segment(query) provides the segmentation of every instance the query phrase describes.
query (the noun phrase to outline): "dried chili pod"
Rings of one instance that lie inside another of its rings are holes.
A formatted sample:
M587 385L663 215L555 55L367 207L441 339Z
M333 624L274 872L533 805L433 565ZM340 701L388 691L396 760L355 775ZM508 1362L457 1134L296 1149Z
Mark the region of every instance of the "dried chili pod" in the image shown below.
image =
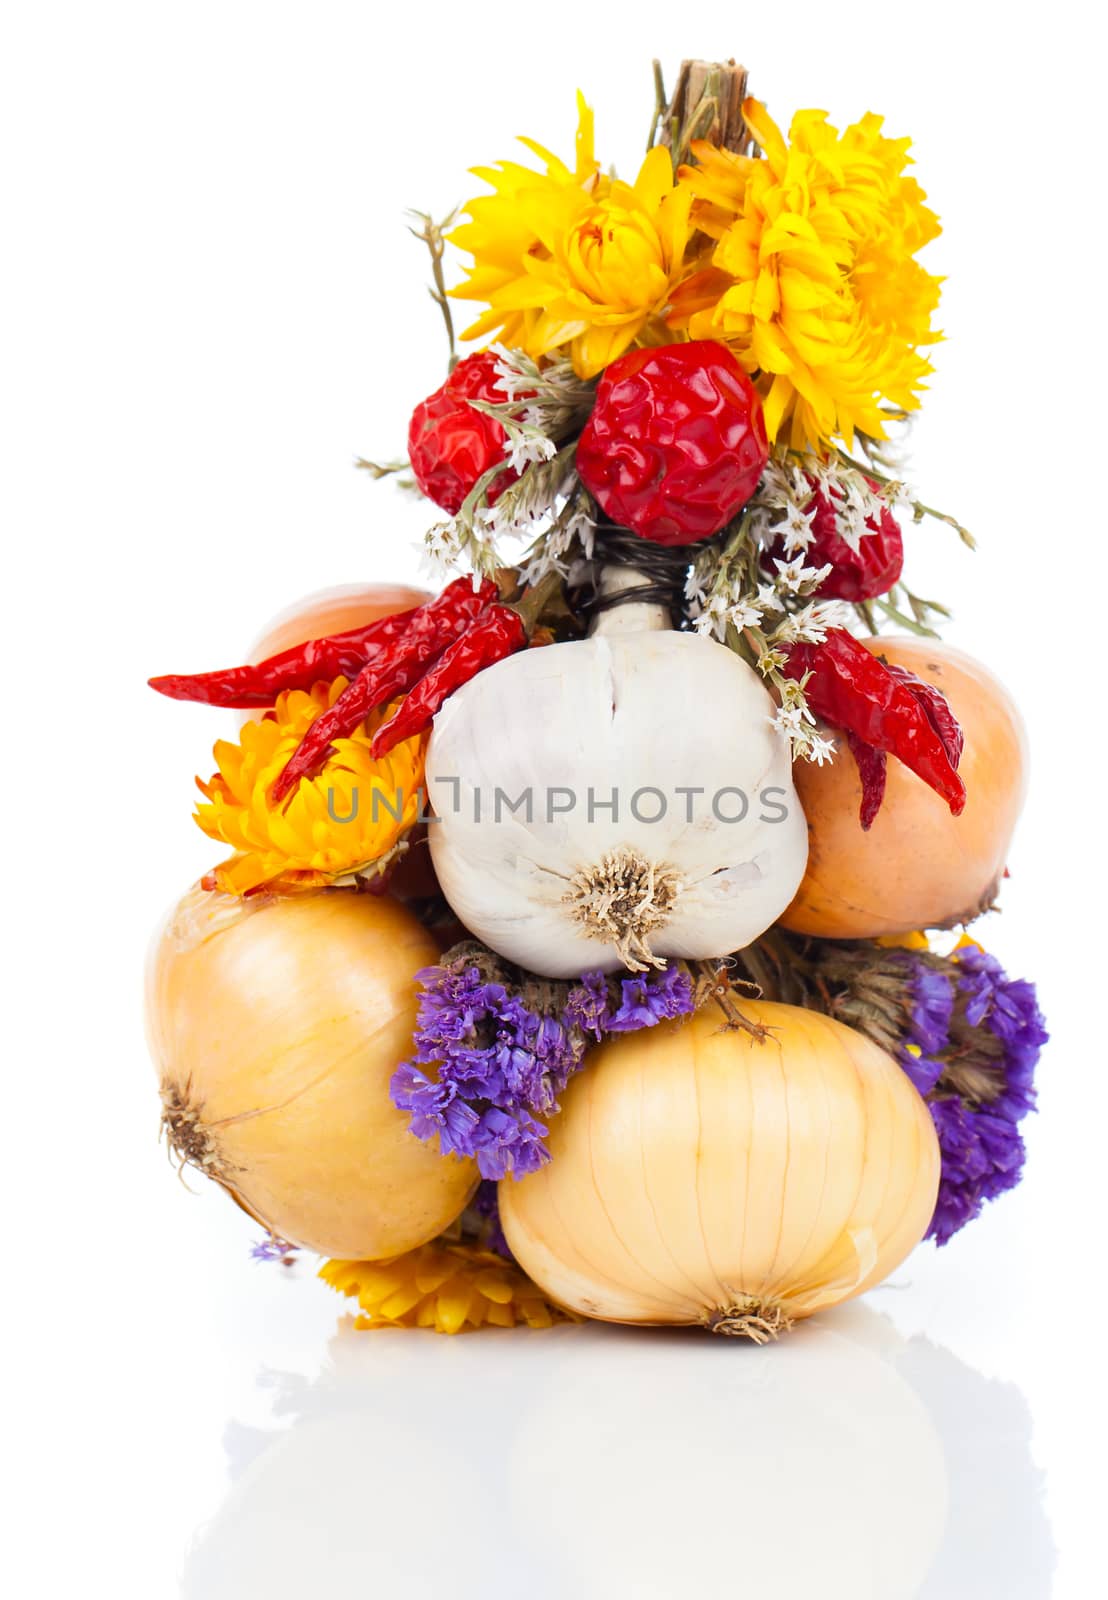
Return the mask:
M415 687L426 670L498 596L496 585L485 579L476 590L470 578L455 579L437 598L416 609L398 643L374 656L329 709L316 718L276 781L271 794L272 803L280 803L302 778L312 776L325 759L334 740L348 736L373 710Z
M341 676L353 677L386 646L402 637L415 614L416 607L381 618L364 626L308 641L258 662L194 675L165 675L148 679L150 687L171 698L235 709L254 709L272 706L280 693L289 690L309 690L317 682Z
M954 716L944 695L933 685L920 678L902 666L886 662L888 669L892 674L908 684L928 718L934 730L942 742L953 767L958 767L964 745L964 736L961 728Z
M809 673L805 691L812 711L830 725L851 734L860 743L896 756L947 802L953 815L962 813L967 791L955 768L961 752L961 733L942 696L931 686L895 673L845 629L830 629L822 644L793 644L788 657L790 675L798 679ZM863 818L871 809L876 773L870 779L870 806L863 798ZM946 727L945 736L936 730L936 719ZM942 701L944 710L940 717L936 701ZM870 811L870 824L877 811Z
M887 775L887 753L866 743L849 730L843 730L848 747L857 767L862 786L862 798L859 814L859 819L863 831L868 831L879 813L885 794Z
M400 707L378 732L371 747L373 758L383 757L398 744L430 727L433 717L451 694L485 668L523 648L529 642L526 627L518 611L506 605L496 604L491 606L464 631L407 694Z

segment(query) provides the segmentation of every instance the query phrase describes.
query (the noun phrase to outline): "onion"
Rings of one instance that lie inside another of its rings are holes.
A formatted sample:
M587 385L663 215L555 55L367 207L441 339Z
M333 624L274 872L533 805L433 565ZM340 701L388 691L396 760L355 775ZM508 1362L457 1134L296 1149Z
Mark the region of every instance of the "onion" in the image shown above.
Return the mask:
M799 890L780 921L790 930L826 938L865 938L899 934L926 927L946 927L969 921L992 904L1002 877L1011 840L1026 793L1028 756L1025 731L1018 710L1001 684L974 658L934 640L874 638L863 641L867 648L937 687L945 696L964 733L965 744L958 770L968 792L962 815L952 816L945 802L903 764L889 757L884 803L867 833L858 824L862 784L843 740L835 761L821 768L799 760L794 767L794 779L809 828L809 863Z
M429 592L404 585L403 584L345 585L313 592L292 603L268 623L248 654L247 660L258 661L309 640L347 631L388 615L407 610L422 604L430 598Z
M410 1049L416 1017L414 973L438 957L437 945L416 920L388 897L336 890L258 904L194 889L179 903L156 942L148 970L148 1033L161 1084L163 1124L172 1152L216 1181L270 1231L324 1255L371 1259L401 1253L434 1237L461 1212L477 1180L476 1167L417 1139L389 1098L389 1077Z
M722 1029L706 1007L689 1020L612 1038L591 1052L584 1071L571 1081L550 1131L551 1162L532 1176L499 1183L500 1216L508 1242L523 1268L553 1299L592 1318L636 1324L694 1324L763 1341L800 1319L864 1291L886 1277L922 1238L934 1211L939 1177L939 1148L929 1111L905 1074L888 1054L853 1029L810 1010L766 1002L744 1003L745 1015L768 1035Z

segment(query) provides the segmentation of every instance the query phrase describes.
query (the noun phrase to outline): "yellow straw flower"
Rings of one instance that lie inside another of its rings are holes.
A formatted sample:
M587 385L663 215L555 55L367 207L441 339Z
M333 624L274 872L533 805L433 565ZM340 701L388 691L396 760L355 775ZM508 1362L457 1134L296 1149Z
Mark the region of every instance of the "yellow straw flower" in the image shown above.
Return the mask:
M874 438L885 438L885 403L904 413L919 407L918 391L932 367L917 349L941 337L931 324L942 282L919 265L914 255L941 230L916 181L904 175L910 141L889 139L881 133L882 119L870 114L838 134L821 111L801 111L793 119L788 143L758 101L749 100L743 114L765 157L742 157L699 142L692 146L699 165L680 169L679 184L694 195L693 222L716 242L711 267L695 276L678 295L670 326L695 338L718 338L728 343L749 373L758 374L770 440L785 431L793 447L819 449L836 436L851 446L856 429Z
M474 1245L431 1243L397 1257L379 1261L327 1261L318 1276L347 1297L356 1297L363 1314L355 1324L362 1329L389 1326L432 1328L441 1333L454 1334L486 1325L510 1328L524 1322L530 1328L550 1327L556 1321L577 1319L548 1301L526 1275L501 1257Z
M451 291L455 297L487 302L489 308L462 335L468 339L483 339L493 334L536 359L566 347L580 377L592 377L636 342L672 342L663 325L675 288L685 275L691 193L675 186L668 152L656 148L647 155L634 185L600 174L594 157L592 113L578 94L579 123L575 171L529 140L521 141L546 163L543 173L512 163L474 170L495 192L468 202L469 221L452 231L451 241L474 256L466 283Z
M341 676L329 684L317 683L309 693L297 690L281 693L271 714L243 726L239 742L217 741L213 751L219 770L208 782L196 780L208 803L198 805L194 820L208 836L229 845L237 852L214 871L216 887L239 896L263 887L285 892L322 886L351 876L375 876L391 862L419 816L427 735L409 739L378 761L369 756L372 737L392 708L373 713L350 737L336 740L333 752L316 778L302 779L289 799L276 808L268 801L271 787L315 717L334 703L348 682Z

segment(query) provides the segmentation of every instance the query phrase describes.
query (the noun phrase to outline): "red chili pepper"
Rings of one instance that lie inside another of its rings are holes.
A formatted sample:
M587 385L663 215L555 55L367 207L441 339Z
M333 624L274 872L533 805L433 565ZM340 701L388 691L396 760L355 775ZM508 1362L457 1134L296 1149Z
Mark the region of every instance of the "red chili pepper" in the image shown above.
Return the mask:
M171 698L230 708L247 709L272 706L281 692L294 689L309 690L315 682L342 676L353 677L385 645L400 638L411 623L417 607L382 618L361 627L306 642L271 656L259 663L192 675L168 675L148 679L150 687Z
M948 702L937 688L900 665L886 663L887 669L896 677L907 683L942 743L953 766L958 768L964 745L964 737L962 729L954 717Z
M494 583L485 579L476 592L470 578L458 578L443 593L414 612L397 647L378 653L359 673L330 708L315 719L274 784L271 797L273 804L280 803L301 778L311 776L321 766L334 739L348 736L373 710L411 689L418 683L426 670L488 608L499 592Z
M810 672L806 693L811 709L826 722L854 737L850 742L857 758L855 742L896 756L945 800L954 816L964 809L967 791L956 770L961 753L961 732L944 698L933 687L904 672L891 669L844 629L831 629L822 645L796 644L789 651L789 673L797 679ZM859 764L863 779L862 826L869 827L881 801L884 787L875 763Z
M374 759L384 756L399 743L429 728L434 716L449 696L485 668L523 648L528 642L526 627L519 613L510 607L498 604L492 606L466 629L410 691L392 717L379 729L370 749Z
M843 730L846 742L857 767L862 787L862 795L859 818L863 831L868 831L879 813L885 795L887 772L887 753L866 743L849 730Z

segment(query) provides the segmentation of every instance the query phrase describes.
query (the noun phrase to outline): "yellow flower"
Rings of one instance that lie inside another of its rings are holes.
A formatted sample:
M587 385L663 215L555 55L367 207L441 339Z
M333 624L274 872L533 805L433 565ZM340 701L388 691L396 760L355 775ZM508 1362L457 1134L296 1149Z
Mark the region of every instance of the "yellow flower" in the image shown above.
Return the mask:
M556 1321L577 1319L546 1300L539 1289L518 1269L499 1256L473 1245L432 1243L397 1257L379 1261L327 1261L318 1276L342 1294L356 1298L364 1314L356 1320L359 1328L390 1326L433 1328L439 1333L453 1334L486 1325L512 1327L521 1322L532 1328L550 1327Z
M663 324L676 286L685 275L691 193L675 186L668 152L657 147L647 155L634 185L600 174L593 153L592 113L578 94L579 125L574 172L538 144L522 141L546 163L544 173L509 162L475 171L495 192L468 202L469 221L455 229L450 239L474 256L467 282L450 292L456 297L486 302L489 308L462 335L468 339L483 339L493 334L536 359L567 347L579 377L592 377L636 342L672 342Z
M932 367L917 349L941 337L931 326L941 283L913 258L941 230L916 181L904 175L910 141L889 139L881 133L882 119L869 114L840 135L821 111L799 111L791 124L789 143L757 101L747 101L743 113L765 156L754 160L696 142L697 167L680 169L679 184L694 195L693 223L716 241L711 267L696 275L678 295L670 325L694 338L719 338L729 344L748 372L758 375L771 440L787 429L792 446L820 448L835 436L852 446L854 431L885 438L883 401L906 413L919 407L918 391Z
M925 932L921 931L914 931L905 934L880 936L874 942L879 948L900 948L911 951L928 951L930 947L930 942Z
M208 836L231 846L237 853L215 870L216 887L239 896L263 887L284 892L320 886L354 875L372 876L382 871L403 846L404 837L418 820L426 741L424 734L400 744L385 758L375 761L368 752L372 738L391 708L373 714L348 738L336 740L333 752L316 778L302 779L289 799L276 808L269 802L269 790L313 720L336 700L348 682L341 676L332 683L317 683L310 692L286 691L262 720L245 723L238 744L219 740L213 751L219 770L208 782L196 780L208 803L198 805L194 820Z

